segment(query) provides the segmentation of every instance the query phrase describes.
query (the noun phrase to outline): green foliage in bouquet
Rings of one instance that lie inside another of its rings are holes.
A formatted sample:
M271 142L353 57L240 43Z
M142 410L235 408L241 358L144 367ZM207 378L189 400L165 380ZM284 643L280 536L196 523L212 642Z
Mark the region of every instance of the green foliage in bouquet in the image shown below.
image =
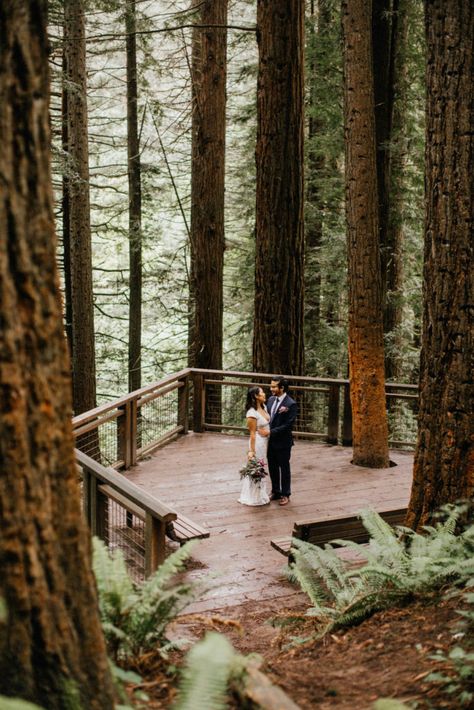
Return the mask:
M438 589L445 583L464 580L474 573L474 526L470 525L456 535L456 527L466 510L465 505L449 506L445 511L446 519L433 526L426 526L420 534L402 526L396 530L390 527L375 511L367 510L361 513L362 522L372 538L368 547L353 542L340 540L334 541L345 547L354 549L366 563L357 568L352 568L338 557L331 544L322 549L300 540L294 540L294 561L289 570L290 579L298 583L311 600L312 608L306 613L317 618L319 622L318 637L336 628L357 624L377 610L386 608Z
M241 479L247 477L251 478L254 482L260 482L267 474L265 466L265 462L261 459L251 458L246 464L240 471L240 475Z
M189 583L183 583L172 586L171 582L174 575L180 571L189 556L195 541L189 542L171 554L167 558L154 574L141 585L134 584L128 575L123 554L119 549L111 553L102 541L96 538L93 542L93 565L97 583L102 624L109 650L114 660L126 657L135 657L152 648L157 648L164 656L171 645L166 636L166 629L171 620L189 604L199 598L209 585L209 581L199 580Z

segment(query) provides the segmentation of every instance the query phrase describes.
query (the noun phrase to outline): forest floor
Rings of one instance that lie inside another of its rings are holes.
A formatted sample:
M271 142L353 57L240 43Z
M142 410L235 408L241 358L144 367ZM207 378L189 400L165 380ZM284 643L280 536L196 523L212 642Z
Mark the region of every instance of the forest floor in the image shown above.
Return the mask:
M210 612L197 616L180 617L173 626L173 634L195 642L211 629L226 634L236 650L243 654L258 653L263 659L261 670L303 710L315 709L322 710L369 710L378 698L396 698L417 710L448 709L457 710L460 706L458 700L447 697L439 686L425 680L429 673L440 669L440 663L430 657L437 651L449 652L460 616L455 612L460 606L459 599L446 600L440 596L402 607L379 612L358 626L337 631L312 644L288 648L290 636L306 637L311 631L311 620L306 620L297 626L282 628L273 624L271 620L285 615L278 602L267 602L257 605L253 601L225 611L222 615ZM165 674L165 664L152 662L150 657L137 668L144 681L143 688L150 696L147 708L169 708L176 697L176 678ZM308 604L301 604L301 597L296 605L286 610L289 615L304 614ZM184 655L175 655L172 662L180 667ZM229 707L240 707L231 701Z

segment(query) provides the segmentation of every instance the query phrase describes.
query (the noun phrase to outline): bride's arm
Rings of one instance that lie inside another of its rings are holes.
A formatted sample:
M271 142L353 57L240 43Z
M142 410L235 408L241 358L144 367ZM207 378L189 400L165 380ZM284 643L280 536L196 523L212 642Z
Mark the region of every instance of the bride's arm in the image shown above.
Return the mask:
M251 417L247 417L247 426L250 433L249 449L248 454L248 458L250 459L255 457L256 435L257 423L255 418Z

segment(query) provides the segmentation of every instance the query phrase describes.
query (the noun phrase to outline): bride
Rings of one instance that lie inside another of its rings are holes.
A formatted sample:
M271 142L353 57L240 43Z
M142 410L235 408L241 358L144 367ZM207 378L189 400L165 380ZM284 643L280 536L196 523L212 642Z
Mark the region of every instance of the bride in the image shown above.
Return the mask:
M246 410L247 426L250 432L249 443L248 460L257 459L258 461L262 460L267 466L267 456L268 436L261 436L258 431L259 428L265 428L269 429L269 420L270 418L265 406L266 395L261 387L253 387L248 390L246 405ZM242 485L239 500L241 504L252 506L264 505L270 502L270 499L266 489L265 479L261 479L257 481L248 476L244 476L242 480Z

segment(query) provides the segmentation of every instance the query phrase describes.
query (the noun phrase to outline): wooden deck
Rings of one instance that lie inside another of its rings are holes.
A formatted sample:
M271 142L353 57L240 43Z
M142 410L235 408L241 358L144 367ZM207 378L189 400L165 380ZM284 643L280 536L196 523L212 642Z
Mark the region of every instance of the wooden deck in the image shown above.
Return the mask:
M352 448L297 441L292 454L292 496L289 506L281 507L276 503L253 508L240 505L237 501L240 488L239 469L245 461L247 443L244 437L210 433L202 434L190 433L167 445L126 473L126 477L179 512L210 530L210 538L197 543L193 557L196 563L188 573L190 577L219 572L218 586L209 592L193 611L215 610L240 604L250 600L281 600L282 605L290 605L296 589L286 581L282 573L286 560L269 545L272 538L292 533L294 520L307 518L320 519L357 514L362 508L371 506L380 511L407 506L411 486L413 454L400 451L391 451L391 460L398 465L387 469L367 469L351 465Z

